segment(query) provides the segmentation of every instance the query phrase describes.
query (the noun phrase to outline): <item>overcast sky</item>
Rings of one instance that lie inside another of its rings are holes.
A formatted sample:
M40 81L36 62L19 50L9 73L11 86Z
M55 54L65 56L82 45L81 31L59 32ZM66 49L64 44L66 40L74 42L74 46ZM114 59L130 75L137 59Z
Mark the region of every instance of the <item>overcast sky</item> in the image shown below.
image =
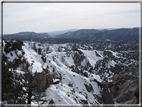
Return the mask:
M110 28L120 28L124 27L126 28L139 27L140 25L140 4L138 3L3 3L3 33L6 34L16 33L26 31L31 31L39 33L40 32L46 32L63 30L70 29L83 29Z

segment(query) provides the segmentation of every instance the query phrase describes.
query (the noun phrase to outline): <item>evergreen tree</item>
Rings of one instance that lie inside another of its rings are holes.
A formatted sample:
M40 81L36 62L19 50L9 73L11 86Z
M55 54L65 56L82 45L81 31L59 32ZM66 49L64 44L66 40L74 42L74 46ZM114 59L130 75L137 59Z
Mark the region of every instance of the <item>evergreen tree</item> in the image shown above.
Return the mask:
M41 50L42 52L41 48L38 48L38 54L42 55L41 54Z
M6 101L11 102L11 100L13 97L13 88L14 90L13 83L13 74L10 70L9 72L9 69L6 64L8 64L4 61L2 61L2 101Z
M12 62L7 60L9 59L3 54L2 60L3 58L2 65L2 101L7 101L7 103L21 104L25 104L27 99L27 103L30 104L33 99L32 98L33 95L35 99L36 98L37 101L43 101L39 98L44 95L43 94L42 92L46 87L42 87L41 89L40 85L43 80L42 78L40 79L36 79L35 77L36 73L33 73L32 70L32 64L28 64L30 63L22 56L18 56L20 57L14 59ZM8 53L13 50L22 50L22 48L23 42L22 42L18 40L11 40L10 42L4 41L6 42L5 46L5 50L3 50L8 52L6 53ZM20 65L22 68L23 73L18 73L16 70L15 72L16 68ZM43 54L43 59L46 63L46 58ZM39 50L39 54L41 54L41 47ZM45 77L44 80L46 81ZM24 50L23 53L24 55ZM37 91L38 89L38 93Z
M16 76L16 79L20 81L17 81L18 86L17 84L16 88L17 86L17 90L18 88L21 89L21 93L28 96L22 98L24 99L21 100L25 101L23 100L28 99L28 102L26 103L31 104L32 99L33 101L32 96L33 96L39 99L37 100L41 100L40 99L41 94L42 96L42 92L37 92L33 91L36 89L39 90L37 89L42 87L38 87L38 84L40 84L42 80L39 80L37 84L37 82L34 82L38 80L35 80L35 76L37 72L33 73L32 72L32 64L29 64L27 60L25 65L23 65L23 68L24 74L20 74Z
M44 61L42 62L46 62L46 58L45 54L42 54L41 59Z
M22 91L28 95L27 97L28 101L28 104L31 104L31 101L33 89L35 86L36 85L32 84L33 79L34 79L32 74L32 70L29 70L30 65L27 61L26 64L26 66L22 66L26 68L23 68L24 72L24 74L19 74L21 75L17 77L17 78L21 84L19 84L20 86L24 88L25 89L20 90Z

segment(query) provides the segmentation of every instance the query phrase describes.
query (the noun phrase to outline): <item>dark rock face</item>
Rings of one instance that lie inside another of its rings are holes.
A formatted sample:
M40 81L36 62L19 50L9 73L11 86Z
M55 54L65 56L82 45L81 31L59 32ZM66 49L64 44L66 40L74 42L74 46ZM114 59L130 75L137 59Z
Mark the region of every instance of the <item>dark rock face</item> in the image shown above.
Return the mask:
M91 84L89 84L89 86L86 84L84 84L88 92L94 91L93 90L93 88Z
M100 82L95 79L92 81L95 81L101 89L101 93L102 97L103 98L97 97L98 101L102 104L114 104L113 98L113 94L111 89L109 88L108 83L104 82ZM95 97L95 96L94 95L94 97Z
M122 104L137 104L139 101L138 95L139 85L139 81L138 77L137 77L133 75L123 74L125 75L119 74L121 75L117 75L113 77L113 83L108 83L108 85L112 91L113 98L114 102L116 102Z
M95 52L95 53L97 57L101 57L96 51Z
M113 97L112 98L112 93L111 93L109 88L103 88L102 95L102 99L103 97L104 104L114 104Z
M83 104L88 104L88 101L86 100L81 100L80 103Z
M137 99L135 94L139 87L139 81L137 80L132 81L134 80L129 80L131 81L126 81L121 87L120 85L118 92L117 91L118 95L114 98L114 102L115 101L119 103L126 104L136 104L138 101L138 99Z
M115 59L115 55L114 57L110 51L104 51L104 56L108 56L110 58Z
M102 96L99 96L95 94L95 96L93 93L94 99L98 99L97 100L100 104L104 104L104 100L103 100Z
M35 92L41 92L48 88L53 82L53 78L51 74L47 74L46 76L46 73L44 71L40 73L36 73L34 77L33 84L37 84L37 87L35 88L34 89Z
M111 90L108 86L108 83L104 82L100 83L97 82L99 86L100 86L102 91L101 90L102 95L102 99L104 104L114 104L112 91Z
M74 58L74 62L76 66L80 65L80 64L85 58L85 56L80 52L82 51L77 50L77 51L74 55L73 60Z
M126 80L131 79L137 79L137 75L139 75L139 71L138 73L139 70L138 67L129 67L125 68L122 72L123 74L128 75L130 73L132 74L128 76L124 76L128 79ZM129 77L130 77L130 78L129 79Z
M101 90L102 98L100 101L104 104L114 104L114 102L118 103L119 104L138 104L139 102L139 81L138 77L136 78L135 76L125 75L117 75L113 77L113 81L112 83L106 82L101 82L101 83L94 79L93 81L97 82L98 86L100 86ZM87 85L86 87L88 87Z

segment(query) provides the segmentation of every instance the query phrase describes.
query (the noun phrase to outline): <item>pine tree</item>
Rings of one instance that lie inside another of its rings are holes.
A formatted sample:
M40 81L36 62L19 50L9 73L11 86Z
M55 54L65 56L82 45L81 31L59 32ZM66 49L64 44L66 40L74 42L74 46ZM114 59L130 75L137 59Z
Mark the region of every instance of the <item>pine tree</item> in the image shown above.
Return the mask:
M2 101L6 101L11 102L11 100L13 97L13 88L14 90L13 83L13 74L10 70L9 72L9 69L6 64L8 64L4 61L2 61Z
M42 55L41 54L41 50L42 51L40 47L38 50L38 54Z
M32 84L33 79L34 79L32 74L32 70L29 70L30 65L27 61L25 65L27 66L22 66L26 68L23 68L24 72L24 74L19 74L19 76L17 76L17 80L18 79L20 83L19 84L19 88L20 86L23 87L21 91L28 95L27 97L28 101L28 104L31 104L31 100L33 89L35 86L35 84Z
M3 58L2 65L2 101L7 101L7 103L21 104L25 104L27 99L27 103L30 104L33 99L32 100L32 95L38 101L43 101L39 98L44 95L43 94L42 91L47 87L43 87L41 88L39 84L41 84L41 81L43 81L43 78L39 79L35 79L35 77L36 73L33 73L32 70L32 64L28 64L30 63L23 57L22 56L14 59L13 62L9 61L8 61L7 57L3 54L2 60ZM23 42L22 42L18 40L14 41L15 40L11 40L10 43L6 41L5 41L7 45L5 49L5 51L9 52L10 51L13 49L18 50L16 49L21 50L22 48ZM23 73L17 73L16 68L20 65L22 68ZM41 49L40 48L39 53L41 53ZM35 90L41 90L37 92ZM44 80L46 81L45 77ZM12 46L11 47L11 48L8 47ZM39 76L38 74L37 76ZM44 76L46 76L45 74ZM39 88L41 89L38 89Z
M17 84L20 84L16 86L18 87L22 90L20 91L25 94L26 95L28 95L24 98L23 96L23 102L24 100L24 99L28 99L28 102L26 103L31 104L32 99L33 101L32 96L33 96L39 100L40 100L40 96L42 96L42 92L35 92L35 89L40 90L37 88L42 88L38 86L41 82L42 80L43 79L39 80L37 81L39 82L34 82L38 80L35 80L35 76L37 73L38 72L33 73L32 70L32 64L29 64L27 60L25 65L23 65L23 68L24 74L20 74L16 76L16 79L19 80Z

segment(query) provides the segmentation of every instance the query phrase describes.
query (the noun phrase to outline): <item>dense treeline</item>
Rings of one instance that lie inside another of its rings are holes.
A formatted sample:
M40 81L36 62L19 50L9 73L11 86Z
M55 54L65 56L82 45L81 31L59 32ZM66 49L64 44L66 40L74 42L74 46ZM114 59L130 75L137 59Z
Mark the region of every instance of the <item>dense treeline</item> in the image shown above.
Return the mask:
M43 38L37 38L39 39L35 38L34 39L32 38L33 39L27 38L18 38L19 40L24 41L33 41L43 43L49 43L54 44L67 43L80 43L82 42L78 39L72 39L58 38L45 38L41 39ZM7 40L9 40L8 38Z

